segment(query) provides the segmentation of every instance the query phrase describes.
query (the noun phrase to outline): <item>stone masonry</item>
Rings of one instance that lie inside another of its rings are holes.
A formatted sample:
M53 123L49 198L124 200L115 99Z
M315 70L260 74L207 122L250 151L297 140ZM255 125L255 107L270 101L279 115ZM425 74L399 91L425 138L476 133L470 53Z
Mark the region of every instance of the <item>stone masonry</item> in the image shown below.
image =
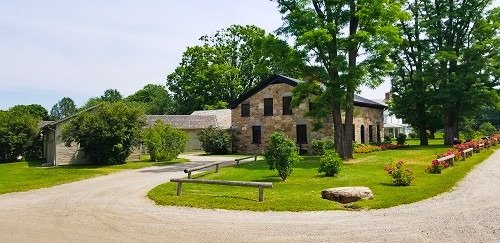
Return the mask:
M235 134L236 139L234 148L237 152L257 154L261 154L268 145L268 138L271 133L277 131L283 132L290 138L296 141L296 125L306 125L307 129L307 140L308 144L301 145L302 149L307 149L313 139L329 138L333 139L333 123L330 118L319 131L313 131L312 126L312 120L304 116L305 112L309 110L309 105L306 101L297 108L293 108L293 115L283 115L283 101L282 97L291 96L294 86L286 83L278 83L269 85L239 104L231 110L232 122L232 128ZM361 128L364 127L364 142L369 144L369 126L372 125L372 136L373 141L378 141L377 138L383 138L383 109L356 106L354 123L355 127L355 141L358 143L362 142L361 135ZM252 144L252 126L261 126L261 132L262 144ZM273 116L264 116L264 98L273 98ZM241 105L247 103L250 105L250 117L241 117ZM379 129L379 136L377 136L377 124Z

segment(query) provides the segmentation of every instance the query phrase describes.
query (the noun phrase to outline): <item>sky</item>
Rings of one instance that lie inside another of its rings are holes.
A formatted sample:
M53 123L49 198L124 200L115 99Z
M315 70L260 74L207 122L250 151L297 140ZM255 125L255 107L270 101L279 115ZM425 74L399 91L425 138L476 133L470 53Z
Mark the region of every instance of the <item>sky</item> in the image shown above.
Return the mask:
M254 24L272 33L283 24L275 3L268 0L153 0L127 1L53 0L49 1L23 0L0 0L0 109L7 109L17 104L41 104L49 110L62 97L71 97L78 106L83 105L89 98L101 95L107 88L116 88L125 96L130 95L148 83L165 84L165 79L178 65L186 47L199 44L199 37L236 24ZM367 98L383 98L385 93L390 89L390 84L386 82L374 90L363 86L361 95ZM495 0L495 5L500 5L500 0Z

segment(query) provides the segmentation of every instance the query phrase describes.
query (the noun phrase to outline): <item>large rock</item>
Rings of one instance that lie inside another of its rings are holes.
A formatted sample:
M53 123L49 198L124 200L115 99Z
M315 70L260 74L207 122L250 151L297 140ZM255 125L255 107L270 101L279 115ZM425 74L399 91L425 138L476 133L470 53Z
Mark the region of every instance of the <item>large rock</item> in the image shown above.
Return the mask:
M354 202L360 200L365 200L372 199L374 196L371 190L367 187L338 187L336 188L331 188L323 190L321 194L322 198L335 201L342 203L347 203Z

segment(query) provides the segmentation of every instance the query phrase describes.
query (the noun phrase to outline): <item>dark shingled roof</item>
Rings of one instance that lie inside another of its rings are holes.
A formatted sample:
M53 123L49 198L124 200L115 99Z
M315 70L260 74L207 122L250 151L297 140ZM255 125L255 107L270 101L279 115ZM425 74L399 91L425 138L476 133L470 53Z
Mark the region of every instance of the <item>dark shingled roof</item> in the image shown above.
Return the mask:
M238 105L266 87L273 84L285 83L295 87L299 83L304 82L304 81L280 75L275 74L270 77L248 91L242 94L234 101L230 105L230 109L235 109ZM355 94L354 99L354 105L356 106L383 109L387 108L387 106L371 100L365 98Z
M217 118L213 115L146 115L146 121L148 126L152 126L157 120L161 120L165 123L170 124L174 127L180 129L202 129L206 128L210 126L217 126Z

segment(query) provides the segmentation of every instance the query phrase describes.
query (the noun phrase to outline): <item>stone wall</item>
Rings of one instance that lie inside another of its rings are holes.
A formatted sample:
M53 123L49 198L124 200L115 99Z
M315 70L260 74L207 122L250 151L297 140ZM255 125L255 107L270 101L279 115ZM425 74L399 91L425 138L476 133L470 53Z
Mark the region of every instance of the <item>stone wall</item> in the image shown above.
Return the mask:
M296 108L293 109L293 115L283 115L282 98L283 97L292 95L293 86L283 83L270 85L252 96L232 110L232 128L234 132L236 141L233 149L237 152L259 154L268 146L268 138L271 133L275 131L279 131L284 133L290 138L296 141L296 125L306 124L307 128L307 142L309 143L314 139L318 139L327 137L333 139L333 124L330 118L319 131L313 131L312 126L312 120L304 117L304 115L309 109L307 101ZM373 125L374 140L377 140L376 129L376 125L380 123L381 133L381 138L383 138L383 110L363 107L357 107L355 112L357 115L354 120L356 131L356 141L361 143L360 129L363 124L365 129L365 141L369 142L368 126ZM262 144L252 144L252 126L261 126ZM264 98L273 98L273 116L264 116ZM250 117L241 117L241 104L250 103ZM300 146L306 150L309 145L305 144Z

